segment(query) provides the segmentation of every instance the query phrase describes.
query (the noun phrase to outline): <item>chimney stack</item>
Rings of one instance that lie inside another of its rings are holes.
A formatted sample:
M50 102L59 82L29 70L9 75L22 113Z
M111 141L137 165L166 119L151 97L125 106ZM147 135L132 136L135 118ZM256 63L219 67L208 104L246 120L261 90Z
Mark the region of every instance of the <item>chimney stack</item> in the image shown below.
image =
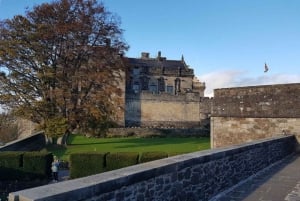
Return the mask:
M149 53L147 52L142 52L141 54L141 58L144 59L149 59Z
M157 58L160 59L161 57L161 51L158 51L158 55Z

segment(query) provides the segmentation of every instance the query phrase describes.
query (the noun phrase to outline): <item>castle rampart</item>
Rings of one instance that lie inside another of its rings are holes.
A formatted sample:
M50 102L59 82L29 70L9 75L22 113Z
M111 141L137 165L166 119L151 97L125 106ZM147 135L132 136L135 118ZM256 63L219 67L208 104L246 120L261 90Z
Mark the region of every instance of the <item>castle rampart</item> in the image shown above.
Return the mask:
M210 99L202 97L197 93L189 93L177 95L174 95L166 93L155 94L148 92L143 92L138 94L128 94L126 97L126 110L125 112L126 126L131 127L131 126L146 127L177 127L184 128L197 127L201 127L208 123L203 121L207 121L208 114L210 113Z
M214 95L211 118L211 135L212 147L219 147L242 143L269 137L276 135L293 134L300 140L300 102L298 101L300 98L300 83L290 84L268 85L220 89L214 90Z

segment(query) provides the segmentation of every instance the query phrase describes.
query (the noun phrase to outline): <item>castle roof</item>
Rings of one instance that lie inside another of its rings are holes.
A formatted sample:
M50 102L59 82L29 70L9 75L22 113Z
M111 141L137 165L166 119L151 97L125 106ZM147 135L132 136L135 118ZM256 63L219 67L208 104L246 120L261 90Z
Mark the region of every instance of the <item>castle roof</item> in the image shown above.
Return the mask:
M142 53L142 57L140 58L128 58L128 62L130 67L135 67L142 68L150 73L161 72L163 73L161 74L167 74L171 75L172 74L176 74L180 71L181 76L194 76L194 74L193 69L189 68L186 64L183 58L183 56L181 60L169 60L165 58L167 57L160 57L160 51L157 58L149 58L149 54L147 53Z
M170 68L174 68L178 69L179 68L183 68L181 69L187 68L187 67L184 62L183 62L179 60L167 60L149 59L132 58L128 58L130 65L131 66L136 67L161 67Z

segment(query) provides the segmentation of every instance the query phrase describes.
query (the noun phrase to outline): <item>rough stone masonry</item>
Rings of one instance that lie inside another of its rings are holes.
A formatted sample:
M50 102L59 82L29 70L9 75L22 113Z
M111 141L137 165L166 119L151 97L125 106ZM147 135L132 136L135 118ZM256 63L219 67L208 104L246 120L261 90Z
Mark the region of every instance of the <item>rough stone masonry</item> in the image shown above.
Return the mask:
M211 138L212 148L221 147L248 142L254 140L267 138L284 134L294 134L300 141L300 83L295 84L290 84L268 85L259 86L216 89L214 92L214 97L212 106L211 121Z

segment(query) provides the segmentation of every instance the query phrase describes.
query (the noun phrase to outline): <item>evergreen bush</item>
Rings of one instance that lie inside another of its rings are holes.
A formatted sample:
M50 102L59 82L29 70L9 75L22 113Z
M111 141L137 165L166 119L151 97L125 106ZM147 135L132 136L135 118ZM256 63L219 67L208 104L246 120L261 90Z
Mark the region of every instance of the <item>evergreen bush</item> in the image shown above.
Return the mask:
M110 153L106 155L106 170L113 170L129 166L135 165L138 163L139 153L135 152L118 152L114 153Z
M23 156L23 170L26 175L27 178L43 178L43 179L47 178L51 176L51 164L53 160L53 156L52 153L44 152L25 152Z
M21 177L22 173L22 160L23 152L0 152L0 180L6 180L17 179Z
M90 153L74 153L70 155L70 177L73 178L77 178L91 175L100 173L105 171L104 167L105 165L105 157L106 153L88 152Z
M160 159L165 158L169 157L167 156L169 155L165 152L161 152L157 151L155 152L143 152L140 157L139 162L142 163L151 161Z

